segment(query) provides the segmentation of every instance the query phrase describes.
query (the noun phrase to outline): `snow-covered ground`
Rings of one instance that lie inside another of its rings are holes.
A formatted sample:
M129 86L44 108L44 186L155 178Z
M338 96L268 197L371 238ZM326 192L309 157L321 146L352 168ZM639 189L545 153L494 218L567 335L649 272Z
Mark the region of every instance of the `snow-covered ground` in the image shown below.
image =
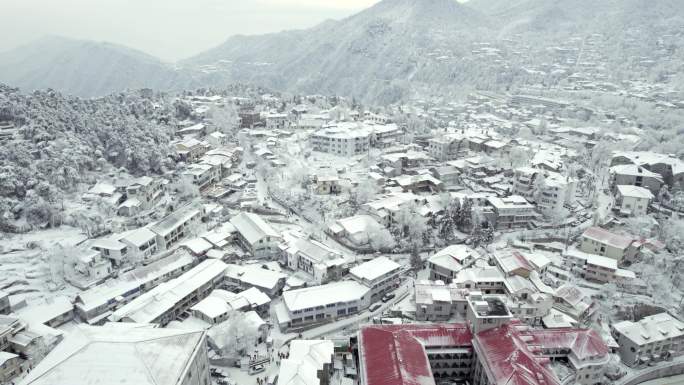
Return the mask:
M80 229L64 226L59 228L32 232L24 234L8 235L2 242L4 252L0 256L0 289L9 293L14 301L29 300L60 295L75 296L80 290L71 286L58 277L57 282L52 278L56 277L51 270L51 259L56 251L64 247L74 246L87 239Z

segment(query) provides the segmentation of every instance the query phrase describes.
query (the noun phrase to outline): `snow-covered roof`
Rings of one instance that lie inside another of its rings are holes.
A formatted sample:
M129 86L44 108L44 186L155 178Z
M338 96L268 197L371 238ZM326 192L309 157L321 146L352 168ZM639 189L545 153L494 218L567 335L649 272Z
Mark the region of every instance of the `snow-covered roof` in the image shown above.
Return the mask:
M281 235L257 214L243 212L231 218L230 222L241 235L251 244L255 244L264 237L279 238Z
M27 375L21 384L30 385L106 385L125 384L148 385L178 385L182 384L190 367L194 362L193 357L197 354L203 354L205 332L144 327L145 328L129 328L122 332L116 332L106 327L94 327L79 325Z
M464 269L458 272L456 278L454 278L453 282L459 284L470 282L504 282L504 276L500 269L496 267L476 267L472 268Z
M200 211L193 207L185 207L170 214L150 227L150 230L161 236L165 236L177 228L182 224L185 223L192 218L200 215Z
M371 282L388 274L398 271L402 266L385 256L381 256L350 269L350 274L358 279Z
M557 310L552 308L547 315L542 317L542 321L545 327L550 329L557 328L571 328L578 324L576 320L568 315Z
M121 250L127 247L125 244L116 239L110 238L99 238L90 243L90 247L93 248L112 250Z
M334 353L334 345L332 341L328 340L294 340L290 342L289 357L281 362L278 380L278 384L291 385L317 385L321 382L318 376L318 372L323 370L325 364L331 364Z
M0 351L0 367L4 367L4 364L8 361L15 358L18 358L19 356L10 352Z
M551 264L551 260L543 254L532 252L526 252L525 255L526 259L532 264L537 271L542 269Z
M285 232L283 236L285 243L284 247L287 252L293 254L297 254L298 253L305 256L315 263L326 267L343 265L347 263L347 261L340 251L335 250L324 244L315 240L305 238L302 234L291 232Z
M309 287L301 289L287 291L283 293L283 300L289 311L303 310L340 302L347 302L358 301L370 292L369 288L355 281L341 281L324 285Z
M172 280L161 284L113 312L110 318L114 321L129 321L141 323L148 323L159 322L159 318L189 295L205 285L223 275L227 265L219 260L207 259L187 272Z
M203 238L193 238L182 243L181 246L185 247L195 255L200 255L205 253L214 246L209 242Z
M618 266L617 260L610 258L597 255L590 254L584 253L586 259L586 263L592 265L607 269L614 271L617 270Z
M497 209L501 210L504 209L517 209L521 208L530 209L534 209L534 206L527 201L524 197L517 195L513 195L508 197L503 198L495 197L488 197L487 199L490 204Z
M59 296L48 299L40 303L30 304L26 307L17 310L16 313L20 318L30 324L43 324L73 310L73 305L70 299L64 296Z
M432 256L428 260L428 262L437 266L444 269L454 272L460 271L463 267L457 258L453 255L445 253L440 252Z
M454 284L447 285L440 281L418 281L415 285L415 301L416 305L431 304L438 302L452 303L455 301L464 301L469 292L468 289L463 289Z
M227 240L232 237L236 230L234 226L229 222L227 222L216 228L201 235L201 237L208 241L212 244L217 247L224 247L228 242Z
M127 233L119 239L126 241L135 246L139 247L155 239L156 238L156 234L147 228L143 227L135 230L133 230Z
M617 165L612 167L611 166L609 170L611 174L625 175L636 176L649 177L657 179L662 182L662 176L659 174L650 171L638 165L632 164L627 164L625 165Z
M684 335L684 323L674 317L668 313L661 313L646 317L637 322L628 321L624 321L613 324L612 327L619 333L623 335L639 345L679 338Z
M384 196L369 202L364 205L374 210L379 210L383 209L391 211L397 211L404 205L412 201L417 201L422 198L412 193L400 192L402 193L395 193Z
M337 222L344 230L350 234L355 234L367 232L371 228L375 226L379 226L378 222L374 218L369 215L358 215L354 216L340 219Z
M655 198L651 191L645 188L637 186L629 185L618 185L617 188L619 194L624 197L629 197L649 200Z
M113 195L116 191L116 187L109 183L103 182L98 182L92 187L88 190L88 193L96 195L109 196Z
M639 165L648 165L665 164L670 166L674 175L684 172L684 162L675 156L673 155L663 154L652 152L640 152L636 151L628 152L618 152L613 153L613 158L622 157L628 159L633 163Z
M536 292L536 287L531 281L527 279L517 275L512 275L514 276L505 277L504 284L508 292L512 294L515 294L527 291L532 293Z
M628 237L616 234L614 234L609 231L599 227L590 227L581 235L584 237L596 241L600 243L620 249L627 249L631 245L634 240Z
M532 265L522 253L516 250L512 250L504 253L500 252L494 254L494 257L497 264L506 274L511 274L518 270L524 270L529 272L534 270L534 267Z
M226 276L231 279L241 282L247 285L265 289L272 290L276 288L281 280L284 280L288 277L285 274L278 272L262 268L261 266L249 265L239 266L241 265L228 264L226 270Z
M224 300L218 296L211 295L196 304L190 309L193 311L199 312L212 319L220 316L229 312L234 309Z
M148 265L125 273L115 280L109 280L102 284L89 289L79 294L77 300L77 305L87 311L94 309L107 304L111 300L119 296L123 296L127 293L138 290L142 285L155 280L183 267L192 265L194 262L193 258L187 252L183 253L178 253L154 262Z

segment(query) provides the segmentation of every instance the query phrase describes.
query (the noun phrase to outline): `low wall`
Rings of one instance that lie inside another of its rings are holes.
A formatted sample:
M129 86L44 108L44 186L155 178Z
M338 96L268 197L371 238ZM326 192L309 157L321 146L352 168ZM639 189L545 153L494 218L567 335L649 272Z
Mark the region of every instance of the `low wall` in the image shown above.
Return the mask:
M630 374L615 382L615 385L638 385L644 382L656 379L661 378L684 374L684 361L679 361L677 362L661 363L661 365L644 369L636 373Z

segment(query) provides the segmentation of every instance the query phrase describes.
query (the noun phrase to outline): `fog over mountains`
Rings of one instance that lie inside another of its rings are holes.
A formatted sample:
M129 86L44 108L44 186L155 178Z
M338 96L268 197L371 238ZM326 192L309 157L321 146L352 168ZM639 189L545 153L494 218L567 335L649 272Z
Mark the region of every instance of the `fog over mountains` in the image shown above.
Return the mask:
M669 28L683 21L684 3L676 0L472 0L464 5L452 0L385 0L367 9L340 21L329 20L309 29L254 36L232 36L221 45L175 64L165 63L141 52L117 45L52 37L0 54L0 81L19 87L25 91L46 87L81 96L97 96L130 88L178 89L196 87L222 86L230 83L247 82L279 90L300 93L331 93L378 101L393 101L414 93L450 93L463 86L481 87L515 77L497 63L486 61L474 54L473 44L525 37L525 41L561 45L567 38L609 32L617 45L613 54L620 63L620 42L626 39L643 39L645 46L651 44L652 36L635 33L641 25L649 25L650 31L658 31L660 26ZM520 47L532 53L535 47Z

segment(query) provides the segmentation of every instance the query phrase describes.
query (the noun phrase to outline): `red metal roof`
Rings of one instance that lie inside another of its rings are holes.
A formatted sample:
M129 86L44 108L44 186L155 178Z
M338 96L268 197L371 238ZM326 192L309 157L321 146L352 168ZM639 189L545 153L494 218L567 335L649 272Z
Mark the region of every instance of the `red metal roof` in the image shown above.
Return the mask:
M608 347L600 336L595 330L589 329L546 329L544 330L535 330L532 332L537 343L543 348L568 348L580 359L602 356L608 354Z
M465 324L367 325L360 330L359 348L360 358L367 385L431 385L435 384L425 348L430 346L470 348L474 343L477 348L478 359L493 377L495 385L559 385L558 379L549 366L549 359L543 355L543 349L569 349L580 359L608 355L608 349L602 338L592 329L532 329L516 319L508 324L484 331L473 337Z
M471 347L472 335L465 324L442 324L438 325L422 324L410 325L370 325L363 327L360 333L360 359L363 363L365 377L367 385L434 385L434 380L425 347L436 346Z
M479 333L475 338L478 348L478 358L493 376L494 384L519 385L557 385L558 381L554 373L546 364L546 360L533 354L528 345L532 340L520 333L526 330L525 326L515 321L501 327L490 329Z
M558 379L548 366L549 360L543 356L542 349L569 349L580 359L604 356L609 352L604 340L592 329L531 329L518 321L514 321L509 324L479 333L475 338L478 348L478 357L494 378L494 384L537 385L558 385Z

